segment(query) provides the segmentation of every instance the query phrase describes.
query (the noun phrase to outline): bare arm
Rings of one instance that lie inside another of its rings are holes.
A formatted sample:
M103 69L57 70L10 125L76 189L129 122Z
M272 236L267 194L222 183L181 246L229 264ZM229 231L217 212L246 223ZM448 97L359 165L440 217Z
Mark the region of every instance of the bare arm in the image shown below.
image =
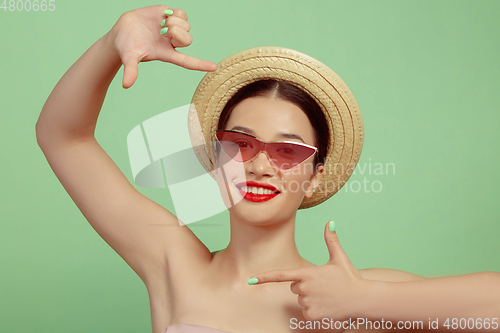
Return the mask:
M188 46L191 42L186 13L176 8L173 15L167 18L169 30L165 36L160 35L158 26L165 6L152 6L123 14L110 31L96 42L64 75L53 90L43 108L36 125L37 141L55 174L88 221L101 236L137 273L144 280L165 266L160 264L168 259L170 249L187 249L176 254L176 260L183 260L182 256L210 257L210 253L187 227L180 227L176 217L165 209L136 191L119 169L100 146L94 136L96 122L108 88L121 65L126 66L123 81L124 87L131 87L137 76L137 64L141 61L159 60L177 64L189 69L216 70L216 65L210 62L189 57L176 51L175 47ZM151 224L165 224L171 227L152 227Z
M325 227L325 239L330 255L330 260L324 266L308 267L296 269L270 271L255 275L258 284L273 282L291 281L291 291L298 295L298 302L303 308L303 316L309 320L320 320L324 318L331 318L338 321L354 320L354 324L348 328L356 329L360 327L371 329L365 319L381 324L382 320L392 323L392 327L384 326L390 331L397 329L422 331L433 330L444 332L457 330L471 332L500 332L500 273L487 272L440 278L426 278L402 271L387 269L377 269L357 270L341 247L336 232L330 231L328 223ZM474 324L467 322L467 328L453 326L453 318L468 320L473 317ZM431 322L438 320L437 326ZM448 326L446 321L449 317Z
M373 280L391 282L415 281L419 281L429 279L425 277L403 271L393 269L377 268L371 268L369 269L358 270L363 279L369 280Z
M122 64L119 56L113 46L107 33L95 43L66 73L60 80L50 95L43 108L36 126L37 139L42 149L66 144L70 142L79 142L93 139L98 116L108 88L111 82Z
M483 272L457 276L453 276L400 282L372 281L366 304L368 308L365 314L370 317L397 320L420 321L424 323L426 329L437 329L441 331L484 332L500 332L500 273L492 272Z

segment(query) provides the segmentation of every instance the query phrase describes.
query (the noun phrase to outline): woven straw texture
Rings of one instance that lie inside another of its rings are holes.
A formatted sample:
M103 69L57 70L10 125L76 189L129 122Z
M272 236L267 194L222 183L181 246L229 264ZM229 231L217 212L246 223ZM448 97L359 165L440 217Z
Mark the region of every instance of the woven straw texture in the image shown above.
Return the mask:
M322 179L312 196L303 200L299 209L307 208L320 204L339 191L351 176L359 160L364 138L364 130L360 111L357 102L349 89L336 73L314 58L290 49L278 47L257 47L237 53L221 61L217 72L206 73L194 93L189 114L188 125L191 141L197 157L202 165L212 176L214 147L210 146L209 142L215 142L215 133L222 110L231 97L242 87L255 81L266 79L273 79L289 82L297 86L314 98L324 112L330 132L330 139Z

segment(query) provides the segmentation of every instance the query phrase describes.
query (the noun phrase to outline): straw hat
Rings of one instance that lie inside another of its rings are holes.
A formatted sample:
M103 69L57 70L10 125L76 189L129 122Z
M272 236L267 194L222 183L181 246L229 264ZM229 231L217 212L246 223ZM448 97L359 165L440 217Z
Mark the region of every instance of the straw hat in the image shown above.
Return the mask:
M330 135L323 175L319 184L310 198L305 198L298 209L313 207L325 201L338 191L349 179L359 159L363 144L364 132L361 114L357 102L349 89L339 76L322 63L307 55L290 49L278 47L257 47L234 54L220 62L218 71L208 73L203 77L194 94L189 114L188 127L192 145L198 159L205 169L213 176L213 147L210 143L216 141L215 134L221 113L229 99L241 88L255 81L266 79L272 79L289 82L305 91L318 103L324 114L328 124Z

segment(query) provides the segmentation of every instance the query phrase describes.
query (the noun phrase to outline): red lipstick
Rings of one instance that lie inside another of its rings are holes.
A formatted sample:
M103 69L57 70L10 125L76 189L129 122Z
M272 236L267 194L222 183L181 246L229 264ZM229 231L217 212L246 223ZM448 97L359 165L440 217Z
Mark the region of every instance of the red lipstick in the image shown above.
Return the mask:
M246 182L242 182L235 185L244 199L253 202L261 202L270 200L276 196L281 193L274 187L270 184L266 183L260 183L253 181ZM249 193L243 190L244 187L254 187L266 189L273 191L273 193L269 194L257 194Z

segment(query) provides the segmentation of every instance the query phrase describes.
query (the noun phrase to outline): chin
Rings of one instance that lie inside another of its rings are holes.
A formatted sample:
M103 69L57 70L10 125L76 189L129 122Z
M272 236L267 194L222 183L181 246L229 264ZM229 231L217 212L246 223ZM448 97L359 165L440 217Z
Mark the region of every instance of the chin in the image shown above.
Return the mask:
M292 203L290 199L285 199L280 205L278 201L273 202L277 197L266 202L249 202L244 199L233 207L229 208L230 214L240 220L245 221L253 225L260 225L265 226L274 224L278 222L287 220L295 216L302 200L296 203ZM282 205L284 201L287 205Z

